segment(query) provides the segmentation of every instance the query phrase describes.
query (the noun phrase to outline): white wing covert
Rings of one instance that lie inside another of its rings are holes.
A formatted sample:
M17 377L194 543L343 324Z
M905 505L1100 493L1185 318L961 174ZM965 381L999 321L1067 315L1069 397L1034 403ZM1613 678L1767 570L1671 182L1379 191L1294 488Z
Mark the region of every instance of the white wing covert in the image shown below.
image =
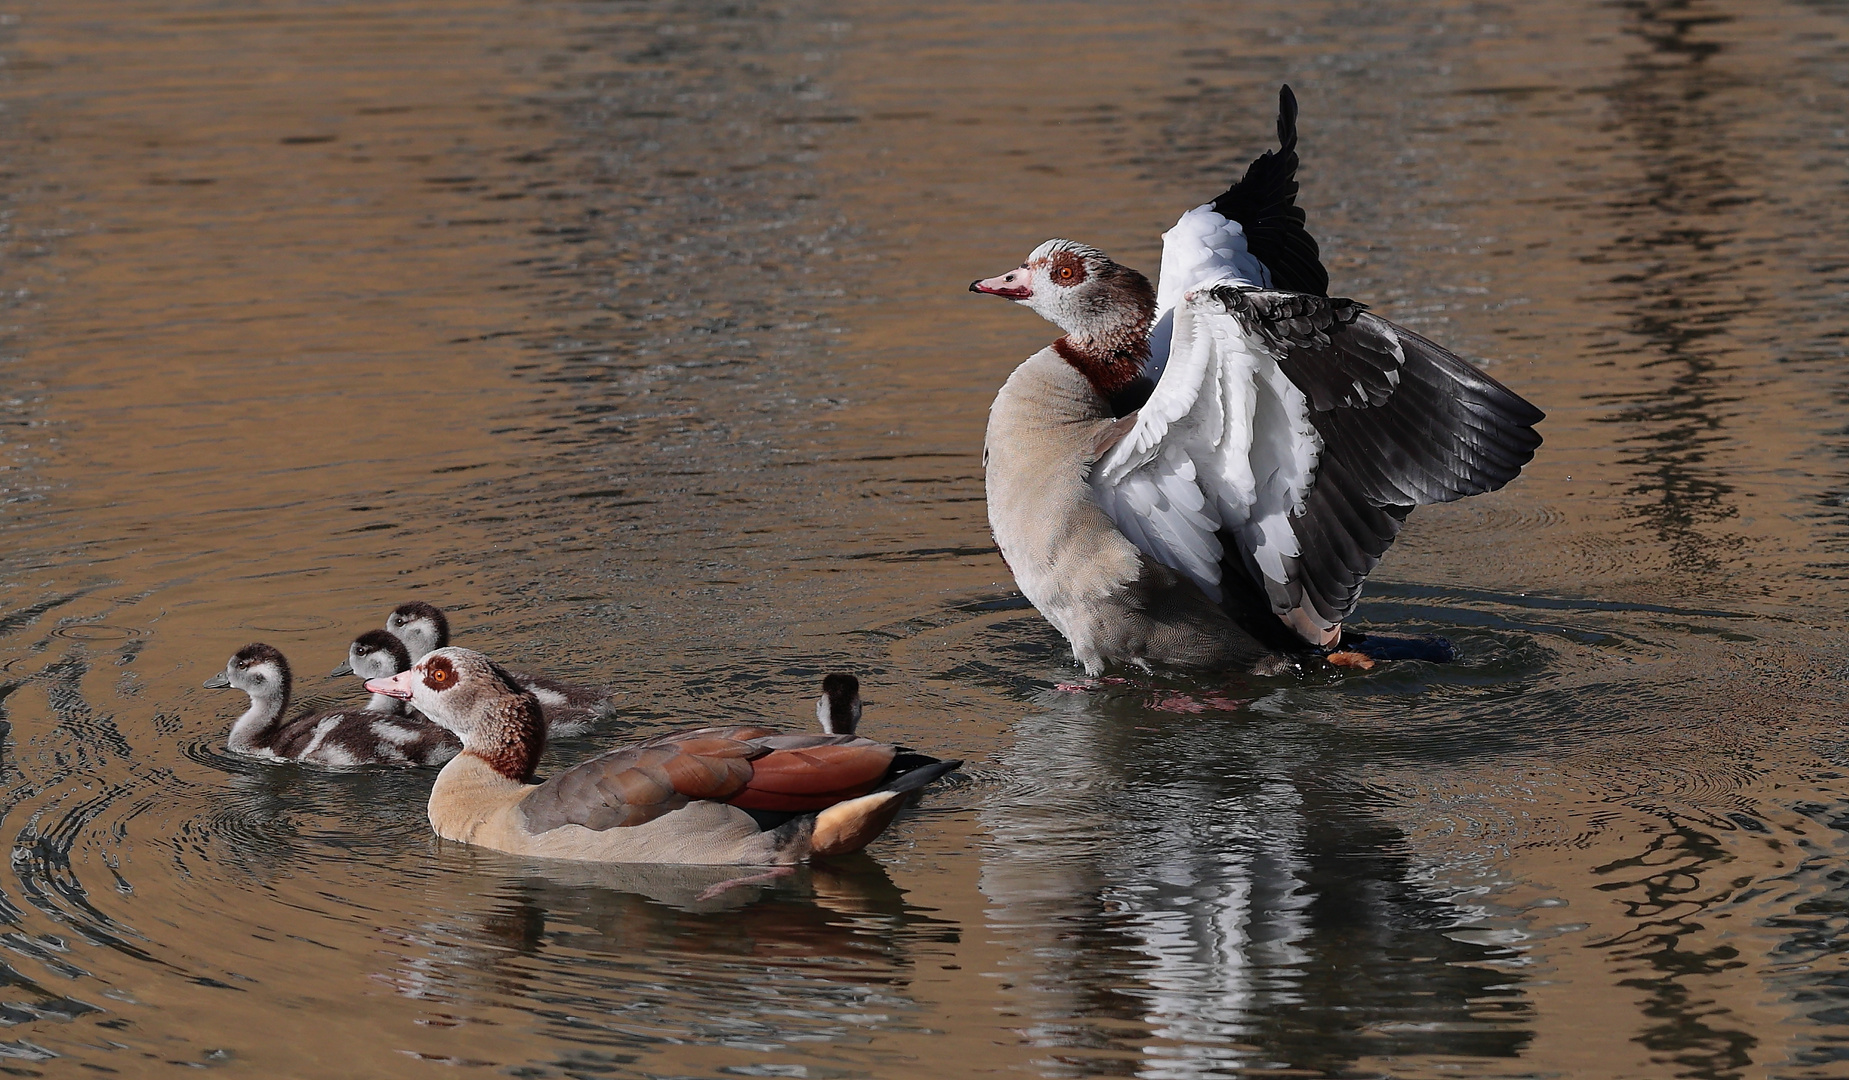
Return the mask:
M1159 383L1168 363L1173 340L1175 312L1182 304L1184 296L1196 288L1216 282L1240 282L1265 288L1273 287L1268 269L1250 252L1242 224L1220 214L1210 202L1185 213L1164 235L1161 270L1158 282L1156 314L1150 337L1150 357L1144 372L1153 381Z
M1283 374L1265 338L1251 332L1211 293L1211 285L1194 290L1175 309L1169 366L1132 428L1094 467L1090 483L1098 502L1129 540L1152 558L1185 574L1216 602L1224 600L1225 544L1232 543L1248 573L1264 581L1275 608L1290 606L1291 567L1301 551L1289 517L1302 511L1321 445L1309 418L1307 397Z
M1363 583L1413 508L1497 489L1519 474L1539 443L1540 411L1455 355L1347 299L1258 288L1228 280L1196 287L1176 310L1173 361L1127 436L1095 466L1091 483L1101 505L1140 550L1193 578L1215 601L1238 607L1259 588L1275 614L1306 641L1327 644L1358 603ZM1203 532L1217 521L1221 560L1207 572L1201 565L1216 549Z

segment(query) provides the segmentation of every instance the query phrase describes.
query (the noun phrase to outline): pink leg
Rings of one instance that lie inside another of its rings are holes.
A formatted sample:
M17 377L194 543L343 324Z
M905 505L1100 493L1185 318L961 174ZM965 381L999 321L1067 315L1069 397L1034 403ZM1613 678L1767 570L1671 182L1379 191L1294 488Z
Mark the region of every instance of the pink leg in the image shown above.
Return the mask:
M1056 692L1091 692L1100 690L1110 685L1130 685L1130 680L1120 677L1106 677L1098 679L1089 679L1072 682L1057 683L1053 688Z
M752 884L766 883L794 873L796 868L785 866L774 868L759 874L730 879L714 884L700 893L696 899L702 901L713 899L734 888Z
M1218 693L1196 695L1168 692L1157 692L1148 700L1147 707L1157 710L1185 714L1196 714L1214 711L1234 711L1247 703L1247 699L1234 699Z

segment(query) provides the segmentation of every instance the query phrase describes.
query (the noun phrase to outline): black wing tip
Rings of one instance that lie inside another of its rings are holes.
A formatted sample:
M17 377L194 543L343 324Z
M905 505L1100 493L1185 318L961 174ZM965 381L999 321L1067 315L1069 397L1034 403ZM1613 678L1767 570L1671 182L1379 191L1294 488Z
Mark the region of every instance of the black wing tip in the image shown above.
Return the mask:
M1329 283L1316 241L1306 228L1306 214L1297 204L1297 100L1288 84L1280 86L1278 124L1279 149L1267 150L1252 160L1239 180L1210 203L1216 212L1242 226L1249 250L1269 270L1274 288L1326 296Z
M908 770L892 778L880 787L879 791L906 793L921 789L961 767L964 761L960 759L934 761Z
M1277 120L1277 129L1280 146L1280 153L1287 154L1295 149L1297 138L1296 122L1298 115L1298 104L1292 88L1287 84L1281 84L1279 94L1279 114Z

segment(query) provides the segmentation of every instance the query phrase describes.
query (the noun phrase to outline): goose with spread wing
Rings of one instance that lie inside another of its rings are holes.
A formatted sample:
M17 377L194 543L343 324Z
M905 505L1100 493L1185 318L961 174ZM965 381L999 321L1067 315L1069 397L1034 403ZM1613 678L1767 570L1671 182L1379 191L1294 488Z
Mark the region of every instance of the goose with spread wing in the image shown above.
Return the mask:
M1329 278L1297 200L1296 101L1288 85L1280 91L1279 150L1265 152L1227 192L1185 214L1165 235L1159 287L1094 248L1062 238L1044 242L1017 268L969 287L1028 307L1066 332L1012 373L992 406L984 452L989 518L1000 550L1027 599L1066 637L1089 674L1117 664L1218 668L1251 663L1269 653L1346 651L1362 639L1341 629L1358 604L1363 585L1414 507L1497 490L1516 477L1540 444L1541 410L1433 341L1328 293Z

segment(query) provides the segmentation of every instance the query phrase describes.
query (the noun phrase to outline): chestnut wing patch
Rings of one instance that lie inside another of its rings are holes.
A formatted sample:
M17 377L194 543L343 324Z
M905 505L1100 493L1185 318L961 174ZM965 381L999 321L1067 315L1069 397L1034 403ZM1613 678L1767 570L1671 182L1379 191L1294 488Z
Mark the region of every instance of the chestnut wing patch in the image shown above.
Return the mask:
M716 738L745 742L780 734L774 729L757 726L734 726L732 727L710 727L677 732L649 739L640 744L645 746L667 744L691 739Z
M556 775L536 788L520 805L528 828L537 835L570 823L598 831L643 824L698 800L727 800L746 788L754 773L753 761L772 753L767 748L724 735L716 728L668 736L602 755Z
M772 735L751 740L769 752L752 762L753 774L744 789L726 800L741 809L798 812L816 811L871 791L886 778L898 748L854 735Z

